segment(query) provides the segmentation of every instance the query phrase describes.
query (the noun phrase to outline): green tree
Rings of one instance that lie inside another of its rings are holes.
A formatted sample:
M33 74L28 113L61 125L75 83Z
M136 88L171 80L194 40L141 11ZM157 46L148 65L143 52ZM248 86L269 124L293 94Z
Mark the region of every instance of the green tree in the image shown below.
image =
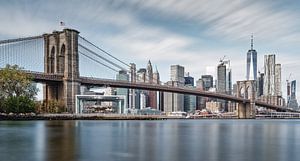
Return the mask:
M33 101L38 91L38 89L31 83L32 81L32 77L28 74L21 70L23 69L16 65L10 66L12 65L7 65L5 68L0 70L0 112L7 112L7 113L11 112L15 113L34 112L35 106L34 101Z
M0 98L6 98L14 96L18 97L21 96L26 96L30 98L32 98L36 95L38 91L36 87L30 82L32 82L32 78L30 75L25 73L21 68L16 65L10 66L12 65L7 65L4 69L0 70Z

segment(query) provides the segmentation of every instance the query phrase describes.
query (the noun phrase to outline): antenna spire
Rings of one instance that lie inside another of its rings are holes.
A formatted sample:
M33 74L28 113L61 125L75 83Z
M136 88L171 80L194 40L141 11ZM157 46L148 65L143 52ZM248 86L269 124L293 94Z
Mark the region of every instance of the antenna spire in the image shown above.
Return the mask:
M251 36L251 50L253 50L253 33Z

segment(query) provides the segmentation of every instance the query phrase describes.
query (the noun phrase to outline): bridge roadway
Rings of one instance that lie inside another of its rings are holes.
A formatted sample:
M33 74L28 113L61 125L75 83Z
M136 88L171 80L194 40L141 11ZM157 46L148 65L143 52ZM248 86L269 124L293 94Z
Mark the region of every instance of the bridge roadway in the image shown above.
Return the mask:
M231 101L239 103L250 103L250 99L241 98L229 95L212 92L204 91L200 91L195 89L191 89L183 87L175 87L164 85L151 84L143 83L132 83L125 81L120 81L109 79L104 79L89 77L80 77L77 81L81 83L81 85L92 86L102 86L122 88L130 88L135 89L150 90L168 92L186 94L201 96L206 97L219 99ZM34 81L43 83L44 82L53 83L62 82L63 80L63 75L55 74L49 74L41 72L24 71L27 73L31 75ZM287 108L280 106L273 105L260 101L255 101L255 105L266 108L281 111L291 112L295 112L299 113L299 111L297 111Z

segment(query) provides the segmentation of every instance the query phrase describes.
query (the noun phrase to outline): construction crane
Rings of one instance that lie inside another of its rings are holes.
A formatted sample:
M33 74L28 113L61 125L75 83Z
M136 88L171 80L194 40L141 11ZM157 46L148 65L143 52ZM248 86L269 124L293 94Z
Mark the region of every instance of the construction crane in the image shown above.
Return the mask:
M223 64L224 60L226 57L226 55L224 55L223 58L221 58L219 62Z

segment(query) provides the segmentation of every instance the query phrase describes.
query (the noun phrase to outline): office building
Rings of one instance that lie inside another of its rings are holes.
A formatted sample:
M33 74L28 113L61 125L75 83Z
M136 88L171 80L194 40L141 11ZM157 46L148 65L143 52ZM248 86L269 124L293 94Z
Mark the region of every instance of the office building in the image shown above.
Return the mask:
M148 96L147 107L150 107L154 109L157 109L157 91L148 91ZM153 84L153 83L158 80L154 80L153 77L153 68L150 60L149 59L147 66L147 81L149 84ZM158 73L158 71L156 74L156 78Z
M226 91L226 79L227 81L226 77L227 73L226 75L226 65L223 63L222 63L218 65L217 70L217 92L222 93L224 93L225 95Z
M274 96L275 94L275 55L265 55L264 58L264 82L263 95L268 96Z
M163 96L164 102L164 110L165 112L169 112L184 111L184 95L182 94L174 93L164 92ZM179 65L172 65L171 68L170 72L171 80L166 83L166 85L177 87L183 87L184 85L185 80L184 77L184 67Z
M171 81L180 82L178 83L184 84L185 79L184 78L184 67L179 65L171 65Z
M253 34L251 37L251 48L252 49L248 50L247 54L247 58L246 77L247 80L257 80L257 54L256 50L253 49Z
M185 94L184 97L184 111L187 112L192 112L196 110L196 96L192 95L189 95ZM195 88L194 85L194 78L189 75L189 73L187 73L188 74L184 77L185 81L185 84L183 85L187 88L191 88L191 89Z

